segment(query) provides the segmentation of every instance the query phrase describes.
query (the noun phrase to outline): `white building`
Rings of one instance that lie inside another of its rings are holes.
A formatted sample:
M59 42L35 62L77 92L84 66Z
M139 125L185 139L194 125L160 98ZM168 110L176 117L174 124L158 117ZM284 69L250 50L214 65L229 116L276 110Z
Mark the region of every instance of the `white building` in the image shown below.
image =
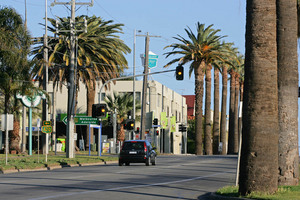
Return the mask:
M146 103L146 125L145 129L147 138L149 140L157 147L158 151L165 153L172 153L177 154L186 153L186 133L182 133L178 131L178 124L187 124L187 110L186 99L179 94L156 81L148 81ZM52 106L50 109L50 118L58 115L67 113L68 90L64 86L60 92L60 89L53 94L53 88L51 84L49 87L49 92ZM113 95L113 92L124 93L133 93L133 81L117 81L116 84L110 83L110 90L102 91L100 92L101 85L96 87L97 94L95 98L95 103L106 103L103 100L107 94ZM77 113L86 113L87 91L83 83L81 83L79 88L77 103ZM136 100L137 98L142 103L142 89L143 81L135 81ZM166 115L167 123L164 128L160 127L155 129L151 126L154 118L158 118L158 124L161 125L162 116ZM64 135L66 131L65 125L61 121L62 119L57 119L57 126L54 128L59 136L61 131ZM131 136L128 132L126 137L131 139L137 135ZM140 127L140 122L136 121L135 127ZM78 139L85 138L78 134ZM140 111L136 113L137 116L141 115ZM158 129L159 135L155 134ZM87 130L83 126L81 129ZM100 94L101 96L101 102L100 101Z

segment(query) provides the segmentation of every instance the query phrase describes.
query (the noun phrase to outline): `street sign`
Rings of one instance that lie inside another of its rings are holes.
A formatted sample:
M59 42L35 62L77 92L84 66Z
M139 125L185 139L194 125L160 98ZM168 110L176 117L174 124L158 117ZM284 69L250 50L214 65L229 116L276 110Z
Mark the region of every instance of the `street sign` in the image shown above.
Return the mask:
M52 126L51 121L43 121L43 126L51 126L51 124Z
M1 130L5 131L6 130L13 130L13 114L7 114L8 119L7 120L7 124L6 121L6 114L2 114L1 117L1 123L2 121L1 126ZM6 127L6 123L7 125L9 127Z
M41 129L42 132L47 134L48 133L52 133L52 126L42 126L42 131Z
M37 130L41 131L41 127L32 127L32 131L39 131ZM30 131L29 130L29 127L26 127L26 132Z
M161 127L161 125L152 125L152 128L156 128Z
M37 127L40 127L40 121L41 121L39 117L37 120Z
M158 55L154 54L153 52L149 51L148 58L148 66L150 69L156 67L157 67ZM145 55L146 54L141 54L140 57L141 55L142 62L144 65Z
M77 125L87 125L91 124L94 125L98 125L98 120L99 119L88 116L75 116L74 121L76 126ZM67 117L64 117L63 121L67 126Z
M148 65L148 66L150 69L156 67L157 65L158 55L153 55L149 54Z

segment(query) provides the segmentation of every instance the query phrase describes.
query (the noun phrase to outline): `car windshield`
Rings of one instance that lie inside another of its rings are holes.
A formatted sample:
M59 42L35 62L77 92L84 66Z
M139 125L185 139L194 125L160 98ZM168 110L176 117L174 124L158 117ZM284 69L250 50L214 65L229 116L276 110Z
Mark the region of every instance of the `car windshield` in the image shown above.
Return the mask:
M143 150L144 146L144 143L142 142L125 142L123 148L123 150L134 150L132 149L137 150Z

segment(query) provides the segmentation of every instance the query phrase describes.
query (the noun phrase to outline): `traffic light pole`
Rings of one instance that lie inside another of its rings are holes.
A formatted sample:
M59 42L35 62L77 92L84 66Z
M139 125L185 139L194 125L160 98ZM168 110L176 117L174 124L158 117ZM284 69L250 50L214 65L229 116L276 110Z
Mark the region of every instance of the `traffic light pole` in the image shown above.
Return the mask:
M128 76L115 78L109 80L104 83L101 87L99 91L99 93L101 94L102 89L109 83L116 80L122 80L132 78L143 76L145 76L164 73L170 72L174 72L176 70L174 69L172 70L168 70L156 72L148 73L144 74L140 74L132 76ZM100 95L99 102L100 104L102 100L101 98L101 95Z

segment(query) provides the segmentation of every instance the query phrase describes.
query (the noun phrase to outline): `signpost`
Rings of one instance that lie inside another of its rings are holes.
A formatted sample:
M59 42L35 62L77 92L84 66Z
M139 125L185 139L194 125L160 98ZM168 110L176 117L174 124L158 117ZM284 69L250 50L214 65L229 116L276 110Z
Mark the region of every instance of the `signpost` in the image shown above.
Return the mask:
M52 133L52 125L51 121L43 121L42 132L46 134ZM45 162L47 162L48 146L48 136L46 136L46 145L47 143L46 148L46 157Z
M32 108L38 106L40 103L42 99L46 99L46 97L43 93L39 92L38 92L31 96L30 96L18 94L16 96L17 99L20 99L24 106L28 107L29 109L29 122L28 120L29 128L29 136L28 134L29 141L29 145L28 154L31 155L32 155Z
M40 131L39 133L40 127L40 120L38 117L37 122L38 136L38 164L39 162L39 153L40 149L39 140Z

